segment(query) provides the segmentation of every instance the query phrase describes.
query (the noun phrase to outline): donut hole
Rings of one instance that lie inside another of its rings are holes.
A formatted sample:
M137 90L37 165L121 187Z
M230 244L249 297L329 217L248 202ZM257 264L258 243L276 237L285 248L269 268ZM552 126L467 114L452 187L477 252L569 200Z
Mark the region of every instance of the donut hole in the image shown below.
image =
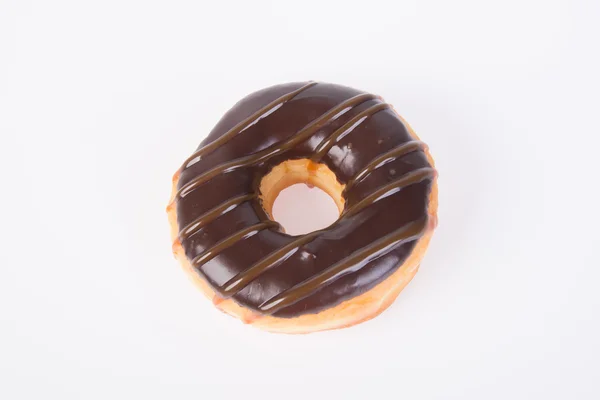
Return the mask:
M313 231L325 228L335 222L339 216L339 212L335 203L329 195L317 187L311 188L307 185L303 184L295 184L279 192L279 196L275 199L272 210L273 219L282 225L286 233L293 235L307 234Z
M344 199L342 195L344 187L338 182L334 173L324 164L317 164L307 159L300 160L288 160L276 166L262 180L260 186L260 196L264 210L269 218L280 223L289 235L299 235L304 234L327 227L337 220L344 208Z

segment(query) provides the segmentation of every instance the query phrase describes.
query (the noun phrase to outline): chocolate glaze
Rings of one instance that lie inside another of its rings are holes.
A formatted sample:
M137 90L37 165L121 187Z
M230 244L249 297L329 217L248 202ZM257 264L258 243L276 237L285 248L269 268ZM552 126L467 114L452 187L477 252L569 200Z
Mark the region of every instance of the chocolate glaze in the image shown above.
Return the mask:
M427 146L411 137L408 129L392 109L377 96L339 85L307 82L279 85L261 90L244 98L225 114L195 152L184 163L181 169L175 199L180 241L191 264L221 297L230 299L261 314L290 317L322 311L367 291L396 271L410 254L417 241L431 226L427 208L429 193L436 174L423 151ZM302 158L326 164L345 187L345 208L339 219L328 228L298 236L286 235L276 222L271 221L261 206L258 192L261 178L284 160Z

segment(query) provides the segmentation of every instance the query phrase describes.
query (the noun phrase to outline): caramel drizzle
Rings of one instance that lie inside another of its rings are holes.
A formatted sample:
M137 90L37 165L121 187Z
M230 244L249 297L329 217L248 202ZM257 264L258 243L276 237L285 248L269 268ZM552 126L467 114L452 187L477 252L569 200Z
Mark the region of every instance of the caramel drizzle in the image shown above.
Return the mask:
M382 110L388 109L392 106L387 103L379 103L365 110L358 114L340 128L324 139L321 142L317 147L311 159L312 162L318 163L328 152L335 143L351 132L369 117Z
M206 212L184 227L179 233L179 237L180 241L187 239L209 223L220 216L234 209L238 206L257 197L253 192L252 194L246 194L232 198L220 204Z
M325 231L323 230L318 230L297 238L286 245L276 250L257 262L247 269L241 272L229 280L219 291L222 296L226 298L233 296L240 291L256 278L269 269L281 264L299 250L301 246L311 241Z
M278 98L260 109L247 118L237 124L227 132L212 142L199 149L190 156L186 160L183 164L183 169L190 167L191 161L209 153L228 142L232 138L260 120L260 119L269 115L288 101L307 89L317 84L317 82L309 82L303 86L289 93Z
M427 145L420 141L411 141L402 144L382 154L371 161L351 178L347 183L344 189L344 193L347 193L351 187L363 180L374 171L379 168L409 153L421 150L427 150Z
M248 167L265 161L273 157L284 153L300 143L306 140L325 125L341 115L341 112L369 100L377 98L377 96L370 94L360 94L349 99L341 103L337 106L331 109L310 123L291 137L281 142L275 144L259 152L230 161L219 165L199 175L180 188L175 198L184 197L204 183L223 173L227 173L242 168ZM332 135L336 134L336 130Z
M314 275L300 283L262 303L258 308L262 312L266 314L272 314L307 297L316 290L350 273L358 271L370 262L379 257L388 253L398 245L420 238L428 230L428 218L424 217L416 221L409 223L389 234L356 251L319 273Z
M363 209L380 200L388 197L398 192L405 187L411 185L422 182L427 179L432 179L436 177L436 170L432 168L420 168L410 172L378 189L351 207L346 209L342 212L341 217L348 217L357 213Z
M230 297L234 295L267 270L272 268L282 263L294 254L302 246L310 242L323 233L331 229L331 226L325 229L313 232L297 238L281 248L276 250L257 262L247 269L241 272L224 284L222 289L217 289L223 297ZM337 225L350 216L355 214L378 201L391 195L399 191L403 188L435 176L435 170L431 168L423 168L411 172L388 184L377 190L342 214L341 216L333 225Z
M194 258L191 262L192 266L198 268L218 255L223 251L240 241L248 238L267 228L280 227L280 224L274 221L265 221L238 231L222 240L199 255Z

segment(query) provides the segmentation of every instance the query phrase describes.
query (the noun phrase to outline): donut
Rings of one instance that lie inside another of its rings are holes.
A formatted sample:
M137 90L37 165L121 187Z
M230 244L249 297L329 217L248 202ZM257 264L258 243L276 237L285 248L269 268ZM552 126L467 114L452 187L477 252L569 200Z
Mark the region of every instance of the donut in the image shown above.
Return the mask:
M171 199L167 208L175 257L201 291L222 311L246 323L271 332L304 333L347 327L375 317L390 305L416 273L437 223L437 173L428 148L392 106L378 96L341 85L310 81L272 86L246 96L229 110L173 176ZM290 236L272 217L273 202L282 190L298 182L317 187L332 197L340 212L339 218L329 227L302 235Z

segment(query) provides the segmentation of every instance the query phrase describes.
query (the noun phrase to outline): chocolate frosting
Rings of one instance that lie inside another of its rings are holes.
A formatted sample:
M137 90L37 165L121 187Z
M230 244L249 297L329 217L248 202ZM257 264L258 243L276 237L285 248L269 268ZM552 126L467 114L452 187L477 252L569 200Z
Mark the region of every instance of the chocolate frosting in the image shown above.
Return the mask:
M339 85L311 82L284 84L263 89L244 98L225 114L198 148L184 163L181 169L175 198L180 241L191 264L221 297L231 299L261 314L289 317L319 312L366 292L395 272L409 256L419 238L425 233L429 226L428 199L435 173L424 152L425 145L411 136L408 129L390 106L377 96ZM327 165L344 186L345 208L337 222L325 229L298 236L286 235L277 222L271 221L259 202L259 182L273 167L289 159L307 159Z

